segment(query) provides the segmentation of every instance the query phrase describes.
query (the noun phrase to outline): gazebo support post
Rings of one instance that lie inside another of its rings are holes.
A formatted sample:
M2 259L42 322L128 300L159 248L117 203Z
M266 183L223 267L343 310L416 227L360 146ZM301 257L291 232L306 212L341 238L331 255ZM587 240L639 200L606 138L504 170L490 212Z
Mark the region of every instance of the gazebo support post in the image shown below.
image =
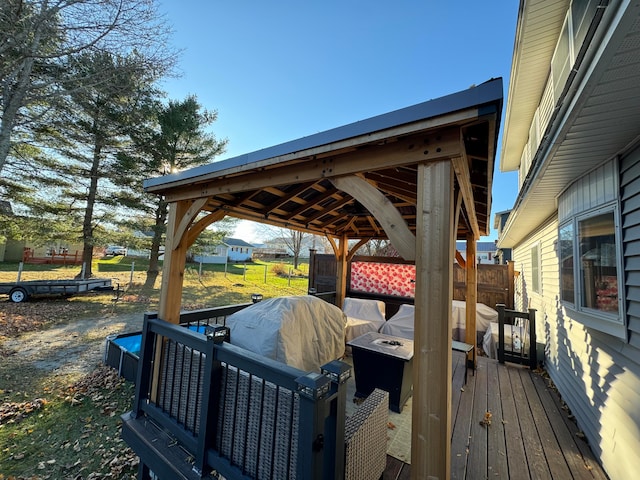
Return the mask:
M337 262L336 267L336 305L341 309L346 295L346 290L348 259L348 239L346 235L342 235L339 240L335 253Z
M452 168L450 161L418 164L417 187L416 272L413 392L411 479L423 478L446 479L450 477L451 403L451 316L453 259L455 247L454 190Z
M465 342L474 346L475 349L477 343L476 326L477 294L477 274L476 237L472 232L468 232L466 240L466 287L466 322L465 327L466 337ZM472 360L467 359L467 362L474 361L476 355L472 355ZM473 368L477 366L474 363Z
M181 304L187 246L182 241L182 239L175 236L176 231L191 202L183 200L169 204L169 210L163 268L160 300L159 298L158 314L159 318L172 323L179 323L180 310Z

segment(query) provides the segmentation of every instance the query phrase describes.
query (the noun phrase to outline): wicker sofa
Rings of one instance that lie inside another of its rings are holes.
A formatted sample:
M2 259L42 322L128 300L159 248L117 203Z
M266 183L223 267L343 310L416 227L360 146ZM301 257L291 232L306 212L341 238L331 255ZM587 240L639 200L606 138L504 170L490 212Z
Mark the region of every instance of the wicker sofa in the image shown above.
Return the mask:
M388 393L375 390L350 418L345 416L346 382L351 373L350 366L336 360L323 366L322 373L307 373L224 342L226 332L222 326L213 326L204 334L151 317L145 319L133 410L123 416L123 438L140 457L139 478L180 479L204 478L249 479L295 478L302 479L380 479L386 464Z

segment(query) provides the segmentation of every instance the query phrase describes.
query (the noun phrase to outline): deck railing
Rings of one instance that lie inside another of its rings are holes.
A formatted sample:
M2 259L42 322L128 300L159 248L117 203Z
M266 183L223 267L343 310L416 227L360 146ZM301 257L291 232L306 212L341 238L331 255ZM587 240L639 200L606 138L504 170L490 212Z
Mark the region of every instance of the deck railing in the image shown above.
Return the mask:
M498 312L498 331L499 333L497 351L497 356L500 363L510 362L527 365L532 369L538 368L536 331L535 320L535 309L530 309L526 312L522 312L505 308L505 304L497 304L496 308ZM509 335L506 334L508 330Z
M291 478L306 479L339 478L344 469L344 435L346 382L351 370L345 363L335 361L323 366L322 373L308 373L252 353L223 341L226 335L225 327L210 325L204 334L157 319L155 313L145 316L133 411L123 416L123 437L141 458L140 478L147 478L150 470L159 478L200 478L214 470L228 479L251 478ZM171 447L176 443L193 457L190 466L177 465L171 454ZM191 314L190 321L201 321L209 315ZM168 435L174 440L160 440Z

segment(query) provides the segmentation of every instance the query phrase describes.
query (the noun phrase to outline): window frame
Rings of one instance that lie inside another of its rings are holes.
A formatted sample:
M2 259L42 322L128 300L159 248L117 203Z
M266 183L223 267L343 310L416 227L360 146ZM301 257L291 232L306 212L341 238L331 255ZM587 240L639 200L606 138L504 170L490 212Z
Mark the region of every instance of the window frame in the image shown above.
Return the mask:
M560 290L559 295L561 306L568 312L570 317L588 327L617 337L626 340L627 335L626 328L626 317L623 298L624 286L623 280L622 235L619 202L613 201L571 215L558 226L558 239L560 240L560 231L570 223L573 227L572 250L574 283L573 281L574 303L562 298L562 286ZM616 256L616 273L618 288L618 313L607 312L584 306L584 294L579 262L580 262L579 227L581 222L608 213L613 213ZM559 276L562 283L562 264L561 248L558 248Z

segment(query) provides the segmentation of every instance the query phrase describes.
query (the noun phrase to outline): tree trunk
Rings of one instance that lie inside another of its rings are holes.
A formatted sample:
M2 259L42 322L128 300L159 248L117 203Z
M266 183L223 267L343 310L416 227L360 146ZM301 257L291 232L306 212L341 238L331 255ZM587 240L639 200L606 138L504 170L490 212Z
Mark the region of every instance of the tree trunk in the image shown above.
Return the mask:
M98 187L98 172L101 158L102 142L98 139L96 139L94 148L92 165L90 173L90 184L87 198L87 202L83 224L83 254L82 259L85 266L85 278L93 277L92 268L92 263L94 243L93 232L93 215Z
M163 198L161 198L156 209L155 219L154 234L151 247L150 258L144 288L152 289L158 276L160 271L159 266L159 251L162 241L162 236L164 232L168 214L167 205Z

